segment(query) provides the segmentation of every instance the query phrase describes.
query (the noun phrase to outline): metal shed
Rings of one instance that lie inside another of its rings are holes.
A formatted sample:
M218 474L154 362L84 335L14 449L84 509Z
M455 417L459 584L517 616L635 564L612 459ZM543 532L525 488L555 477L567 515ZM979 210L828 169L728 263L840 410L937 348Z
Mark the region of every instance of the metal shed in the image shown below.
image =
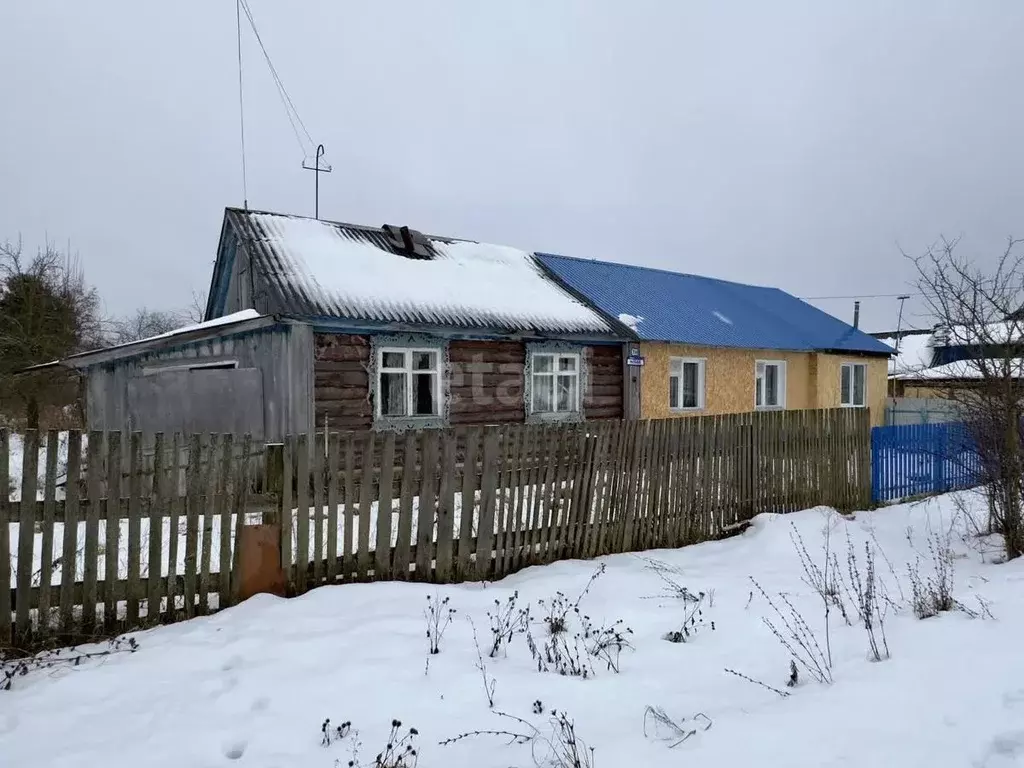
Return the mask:
M154 432L251 433L254 439L276 443L289 434L309 432L313 426L313 335L308 324L247 310L137 342L80 354L48 365L76 369L83 378L87 429Z

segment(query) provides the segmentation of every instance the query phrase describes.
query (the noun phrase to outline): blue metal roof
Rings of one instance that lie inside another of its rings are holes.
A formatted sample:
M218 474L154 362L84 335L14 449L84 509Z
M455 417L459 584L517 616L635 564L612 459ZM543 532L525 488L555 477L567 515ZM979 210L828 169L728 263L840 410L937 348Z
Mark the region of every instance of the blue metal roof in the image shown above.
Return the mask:
M673 342L692 345L803 351L822 350L891 354L891 348L861 331L779 289L755 286L637 266L537 253L539 261L568 286L613 319L625 314L643 318L635 327L641 340Z

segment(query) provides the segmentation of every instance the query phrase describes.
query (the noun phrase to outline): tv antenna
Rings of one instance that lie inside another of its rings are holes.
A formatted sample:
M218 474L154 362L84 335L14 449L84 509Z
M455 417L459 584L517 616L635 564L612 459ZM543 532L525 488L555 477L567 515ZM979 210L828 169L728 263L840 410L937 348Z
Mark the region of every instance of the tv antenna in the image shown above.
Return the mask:
M243 197L248 210L246 182L244 114L244 98L242 86L242 50L241 31L243 14L248 23L266 63L299 148L303 155L302 168L315 172L315 217L319 219L319 174L324 173L331 173L331 165L322 159L325 152L324 144L317 144L311 160L309 152L313 150L314 143L263 42L247 0L236 0L236 30L238 53L240 129L242 164Z
M315 155L311 163L309 158L305 158L302 163L302 168L313 172L315 181L315 218L319 220L319 177L321 173L330 173L332 169L331 165L322 160L325 150L323 144L318 144Z

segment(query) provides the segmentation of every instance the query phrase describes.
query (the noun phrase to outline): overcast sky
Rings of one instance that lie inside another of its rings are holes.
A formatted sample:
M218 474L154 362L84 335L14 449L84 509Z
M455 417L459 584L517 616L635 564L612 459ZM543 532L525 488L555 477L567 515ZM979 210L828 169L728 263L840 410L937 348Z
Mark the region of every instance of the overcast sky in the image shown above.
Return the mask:
M324 143L335 171L321 180L321 216L360 224L400 223L429 232L778 286L802 297L900 293L913 275L899 251L919 252L941 234L965 236L963 247L986 262L1009 235L1024 236L1024 4L1019 1L687 2L683 0L375 0L371 2L249 0L264 42L313 139ZM234 0L179 0L175 2L3 0L0 14L0 240L20 235L32 249L47 237L78 252L111 313L185 305L193 289L206 292L224 206L242 204ZM250 30L243 29L249 207L312 215L313 181ZM895 325L897 301L865 299L862 325L871 331ZM849 321L852 299L814 302Z

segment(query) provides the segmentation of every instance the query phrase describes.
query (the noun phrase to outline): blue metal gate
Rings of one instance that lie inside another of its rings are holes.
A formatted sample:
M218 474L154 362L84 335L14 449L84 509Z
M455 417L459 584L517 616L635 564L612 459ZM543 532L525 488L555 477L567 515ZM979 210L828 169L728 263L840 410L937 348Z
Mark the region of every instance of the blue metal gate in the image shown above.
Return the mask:
M873 427L871 437L872 501L880 502L920 495L934 494L977 485L981 476L980 460L969 432L963 423L921 424Z

